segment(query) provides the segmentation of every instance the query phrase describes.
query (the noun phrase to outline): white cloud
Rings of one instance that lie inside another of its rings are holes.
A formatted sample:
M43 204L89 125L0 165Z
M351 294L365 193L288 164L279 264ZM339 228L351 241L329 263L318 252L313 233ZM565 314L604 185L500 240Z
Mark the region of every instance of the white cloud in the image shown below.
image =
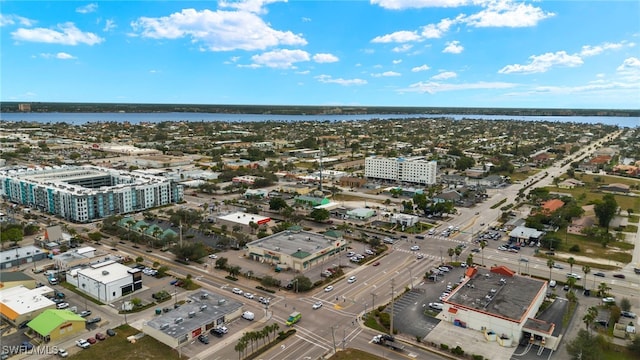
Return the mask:
M339 60L340 59L336 56L332 54L326 53L318 53L313 56L313 60L317 63L331 63L338 62Z
M636 44L632 42L623 41L618 43L604 43L600 45L590 46L592 45L587 45L583 46L580 55L584 57L597 55L607 50L615 50L620 49L624 47L632 47Z
M406 52L412 49L413 47L413 45L407 44L403 44L399 46L393 48L392 51L397 53Z
M20 16L14 15L9 14L9 15L0 13L0 27L18 24L22 26L26 26L28 27L33 26L36 22L36 21L26 18Z
M190 36L192 42L202 42L211 51L252 50L261 50L271 47L282 45L306 45L307 41L301 36L288 31L279 31L272 28L254 13L243 11L213 11L207 10L197 11L193 9L184 9L180 12L168 16L156 18L142 17L130 24L135 31L139 31L141 36L156 39L177 39Z
M61 52L60 52L56 54L56 58L58 59L67 60L71 59L75 59L77 58L67 53Z
M217 3L220 8L229 8L252 13L261 14L267 13L263 5L266 5L277 2L285 2L288 0L244 0L234 1L222 0Z
M81 32L71 21L63 24L58 24L58 31L50 29L42 28L27 29L21 28L11 33L14 40L21 41L49 43L67 45L76 45L81 44L94 45L102 42L105 40L95 34L88 32Z
M401 76L401 74L397 72L391 71L386 71L388 72L378 73L372 73L371 76L374 77L396 77Z
M518 73L539 73L548 71L551 67L558 66L575 67L583 64L583 61L581 57L577 55L570 55L563 51L559 51L554 53L547 53L540 55L534 55L529 57L530 63L525 65L517 64L508 65L499 70L498 72L503 74Z
M617 71L623 71L633 69L640 69L640 59L634 57L630 57L630 58L625 59L621 65L617 68Z
M455 72L447 71L443 71L445 72L441 72L438 74L433 76L432 79L437 80L443 80L457 77L457 75Z
M402 59L395 59L397 60L392 60L392 63L397 65L398 64L402 63Z
M413 92L434 94L440 92L450 91L473 90L500 89L511 88L516 86L516 84L503 82L481 82L473 83L453 84L434 82L420 82L409 85L409 88L400 89L399 92Z
M312 20L311 18L307 17L303 17L302 20L304 22L311 22Z
M460 41L451 41L446 43L446 47L444 48L442 52L445 53L460 54L464 49L464 47L460 45Z
M75 59L77 58L67 53L61 52L60 52L56 54L46 53L42 53L41 52L40 57L48 59L52 59L53 58L63 60L68 60Z
M315 77L319 82L324 83L333 83L345 86L358 85L366 85L367 81L363 79L357 79L359 78L351 79L333 78L329 75L320 75Z
M417 72L426 71L430 69L430 67L428 65L424 64L423 65L416 67L412 68L411 71L413 72Z
M438 24L430 24L426 25L421 28L421 36L426 39L441 38L456 22L456 20L452 20L447 18L441 20Z
M303 75L307 75L311 72L309 70L305 70L303 71L299 71L295 72L296 74Z
M415 8L438 7L456 7L465 5L471 2L467 0L371 0L371 4L378 5L383 8L393 10L401 10Z
M98 5L99 4L93 3L89 4L87 4L87 5L76 8L76 12L83 14L91 13L97 11Z
M105 26L103 27L103 31L106 32L108 32L116 28L117 26L115 23L115 21L111 19L107 19L105 22Z
M638 87L638 82L640 82L640 59L633 57L625 59L621 65L616 68L617 72L625 81L634 82Z
M457 19L465 23L469 26L476 27L528 27L535 26L541 21L547 18L555 16L554 13L543 11L540 7L535 7L530 4L520 3L516 3L512 0L498 0L485 2L481 4L487 8L475 14L468 16L462 16Z
M400 43L416 41L420 41L421 37L414 31L398 31L393 33L381 36L376 37L370 41L373 43Z
M282 69L295 68L294 64L298 62L305 62L311 60L308 52L301 50L294 50L282 49L251 56L253 63L260 66L264 66L272 68L280 68Z

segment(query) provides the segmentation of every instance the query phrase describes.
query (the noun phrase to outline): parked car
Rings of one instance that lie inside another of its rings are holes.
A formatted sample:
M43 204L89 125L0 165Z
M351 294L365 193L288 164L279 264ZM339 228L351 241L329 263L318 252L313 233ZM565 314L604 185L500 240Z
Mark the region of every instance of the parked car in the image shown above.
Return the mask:
M67 351L68 350L66 350L62 348L58 348L56 352L57 355L63 358L69 357L67 356L69 355Z
M89 348L91 344L85 340L84 339L80 339L76 341L76 345L84 349Z
M86 341L91 344L92 344L92 345L96 343L98 341L93 337L88 337Z
M217 255L213 254L210 254L208 257L211 259L217 259Z
M621 316L628 318L634 319L636 318L636 314L632 312L628 311L621 311Z
M101 319L100 317L93 317L95 318L88 319L86 322L87 325L98 323L102 320Z
M25 341L21 343L20 347L20 351L22 352L27 351L33 349L33 343L32 345L29 341Z
M65 302L59 302L61 303L57 303L56 306L57 309L65 309L69 307L69 304Z
M95 337L96 339L101 341L106 339L106 338L105 334L101 333L96 333Z
M209 339L207 335L203 334L202 334L198 336L198 340L204 344L209 344Z
M85 317L87 317L91 315L92 314L91 310L85 310L83 311L78 315L84 318Z
M210 333L215 336L220 338L224 336L224 334L219 328L215 328L211 330Z
M241 289L237 288L233 288L232 291L235 294L242 295L243 293L243 291Z
M115 336L116 334L116 333L113 329L109 329L106 331L107 335L111 336Z
M246 292L245 291L244 296L245 298L252 299L254 298L254 295L252 293Z

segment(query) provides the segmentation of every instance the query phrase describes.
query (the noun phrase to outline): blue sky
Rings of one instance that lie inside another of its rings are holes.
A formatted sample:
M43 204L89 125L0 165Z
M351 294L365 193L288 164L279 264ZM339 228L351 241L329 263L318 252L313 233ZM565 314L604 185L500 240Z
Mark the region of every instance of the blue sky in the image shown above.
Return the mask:
M0 101L300 105L573 108L639 109L640 101L640 1L405 0L335 1L228 0L224 1L118 1L86 2L0 1L1 60Z

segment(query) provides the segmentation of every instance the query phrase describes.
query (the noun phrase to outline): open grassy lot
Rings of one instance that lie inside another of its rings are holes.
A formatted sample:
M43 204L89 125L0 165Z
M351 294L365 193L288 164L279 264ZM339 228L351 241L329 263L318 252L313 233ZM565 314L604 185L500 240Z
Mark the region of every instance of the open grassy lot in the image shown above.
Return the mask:
M328 359L333 360L384 360L385 358L366 352L361 350L348 348L342 351L339 351ZM392 351L387 348L382 346L378 346L378 348L372 348L372 350L377 350L381 351L381 355L384 352L388 353L388 352Z
M113 337L107 336L106 340L96 343L89 348L82 350L69 358L80 360L132 360L149 359L172 360L180 359L177 352L149 336L145 336L139 340L134 344L128 342L126 337L139 333L139 331L127 325L124 325L115 329L117 334ZM182 359L188 359L184 355Z
M597 199L601 199L604 193L599 190L599 187L607 184L620 183L631 186L631 192L638 195L638 191L632 187L640 185L640 180L637 179L598 175L594 175L577 173L576 178L586 184L582 187L577 187L573 189L560 189L554 186L546 187L550 192L561 192L571 194L574 198L579 200L583 205ZM615 199L621 209L625 210L630 209L640 210L640 196L629 196L614 194ZM562 175L561 180L567 179L567 175Z

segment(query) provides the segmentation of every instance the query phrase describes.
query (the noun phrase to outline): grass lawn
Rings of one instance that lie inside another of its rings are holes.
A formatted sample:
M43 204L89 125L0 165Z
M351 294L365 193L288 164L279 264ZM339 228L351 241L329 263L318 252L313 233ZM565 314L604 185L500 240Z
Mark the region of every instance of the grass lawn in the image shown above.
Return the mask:
M115 329L117 335L113 337L107 336L106 340L96 343L89 348L80 351L69 358L81 360L128 360L151 359L170 360L179 359L177 352L149 336L145 336L139 340L135 344L129 343L126 339L127 337L139 333L139 331L127 325L123 325ZM184 355L182 359L188 359Z
M626 251L630 249L633 245L623 242L612 242L604 249L600 243L591 240L587 237L571 234L566 235L566 230L557 232L558 237L561 241L559 249L570 254L575 254L576 257L581 256L586 256L592 258L593 262L582 261L577 259L574 268L580 270L582 265L589 265L593 268L606 269L614 269L618 267L608 265L609 260L622 263L628 263L632 260L632 255ZM574 253L567 251L574 245L580 246L580 252ZM542 250L538 256L543 257L547 257Z
M339 351L328 359L331 360L384 360L385 358L366 352L361 350L348 348L342 351ZM379 347L371 350L378 350L384 352L388 352L392 351L383 346L377 345L371 345Z

